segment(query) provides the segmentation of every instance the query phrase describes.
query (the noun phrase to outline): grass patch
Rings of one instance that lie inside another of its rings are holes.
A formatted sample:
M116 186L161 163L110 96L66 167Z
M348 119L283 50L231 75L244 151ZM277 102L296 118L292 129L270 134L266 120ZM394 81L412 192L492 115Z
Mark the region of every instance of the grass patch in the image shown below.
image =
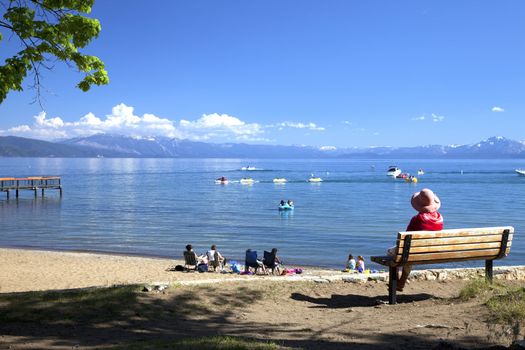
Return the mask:
M140 287L136 286L122 286L107 288L98 288L78 290L64 291L18 293L5 295L0 295L0 322L27 322L50 323L60 323L64 324L88 318L94 321L119 316L127 306L135 303Z
M495 321L505 323L512 324L515 322L525 321L525 288L513 288L515 289L506 290L504 294L496 295L493 296L485 303L489 309L491 316Z
M170 341L152 341L129 344L124 346L120 346L116 349L131 349L135 350L150 349L165 349L188 350L281 350L292 349L292 348L280 346L272 342L249 340L240 338L225 336L215 336L213 337L192 338Z
M509 285L505 285L498 283L491 284L483 279L470 281L461 291L459 297L462 301L474 298L481 298L485 300L484 304L488 309L489 313L487 322L493 323L497 323L510 326L514 334L516 340L521 331L522 325L525 321L525 288Z
M497 283L491 283L483 278L471 280L461 291L460 290L459 299L466 301L473 298L489 297L495 293L493 292L501 292L506 288L502 285Z

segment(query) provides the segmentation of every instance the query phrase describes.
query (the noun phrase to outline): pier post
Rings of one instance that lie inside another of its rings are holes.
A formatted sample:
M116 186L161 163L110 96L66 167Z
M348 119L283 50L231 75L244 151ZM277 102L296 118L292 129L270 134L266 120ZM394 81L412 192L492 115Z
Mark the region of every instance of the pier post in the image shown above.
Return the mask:
M44 187L43 189L42 187L41 192L42 197L44 197Z
M17 188L15 192L16 192L16 198L20 197L19 196L19 189Z
M62 197L62 187L61 186L59 187L60 197Z
M6 191L7 197L8 201L10 196L9 190Z
M36 199L38 195L37 191L37 188L34 188L34 196Z

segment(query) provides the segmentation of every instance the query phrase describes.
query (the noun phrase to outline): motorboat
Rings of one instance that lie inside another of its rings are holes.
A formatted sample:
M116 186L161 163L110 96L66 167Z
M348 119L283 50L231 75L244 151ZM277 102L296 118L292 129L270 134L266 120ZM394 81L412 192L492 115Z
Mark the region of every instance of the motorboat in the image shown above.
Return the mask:
M216 185L217 184L220 184L225 185L223 184L228 184L228 182L229 182L227 178L223 176L224 177L221 177L215 180Z
M274 183L282 184L287 182L287 179L285 178L274 178L273 180L273 184Z
M251 178L242 178L240 181L241 184L253 184L255 181Z
M318 177L312 177L308 179L308 182L313 183L318 183L323 181L322 178Z
M401 169L396 166L390 166L387 172L387 176L398 177L401 173L402 172Z
M252 166L244 166L246 167L241 167L241 170L244 171L252 171L257 170L257 168Z
M515 169L515 172L520 175L525 176L525 170L523 169Z

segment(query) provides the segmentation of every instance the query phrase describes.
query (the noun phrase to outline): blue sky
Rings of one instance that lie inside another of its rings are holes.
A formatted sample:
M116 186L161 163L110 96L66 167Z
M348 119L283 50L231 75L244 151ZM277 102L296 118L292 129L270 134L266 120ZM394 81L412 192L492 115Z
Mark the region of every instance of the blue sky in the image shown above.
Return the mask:
M74 88L81 76L60 64L44 74L43 108L32 102L35 91L12 92L0 106L0 135L13 135L49 139L87 135L98 131L140 136L162 135L212 142L241 142L346 147L473 143L491 136L500 135L519 140L525 139L525 43L524 1L362 1L340 0L319 1L299 0L231 1L219 0L179 1L97 0L91 15L102 22L102 35L83 51L103 58L110 76L110 84L84 93Z

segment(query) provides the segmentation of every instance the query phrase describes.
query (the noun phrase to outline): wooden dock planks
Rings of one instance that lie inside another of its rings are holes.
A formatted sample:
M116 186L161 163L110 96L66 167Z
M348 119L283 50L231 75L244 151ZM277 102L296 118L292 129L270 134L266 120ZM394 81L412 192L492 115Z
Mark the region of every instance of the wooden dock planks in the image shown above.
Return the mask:
M0 191L5 192L8 200L10 197L10 191L15 191L16 198L19 198L19 190L29 190L34 191L34 196L37 197L38 195L38 190L41 190L42 196L43 197L46 189L55 189L59 190L61 197L62 193L61 178L57 176L34 176L30 177L19 178L11 177L4 177L0 178Z

